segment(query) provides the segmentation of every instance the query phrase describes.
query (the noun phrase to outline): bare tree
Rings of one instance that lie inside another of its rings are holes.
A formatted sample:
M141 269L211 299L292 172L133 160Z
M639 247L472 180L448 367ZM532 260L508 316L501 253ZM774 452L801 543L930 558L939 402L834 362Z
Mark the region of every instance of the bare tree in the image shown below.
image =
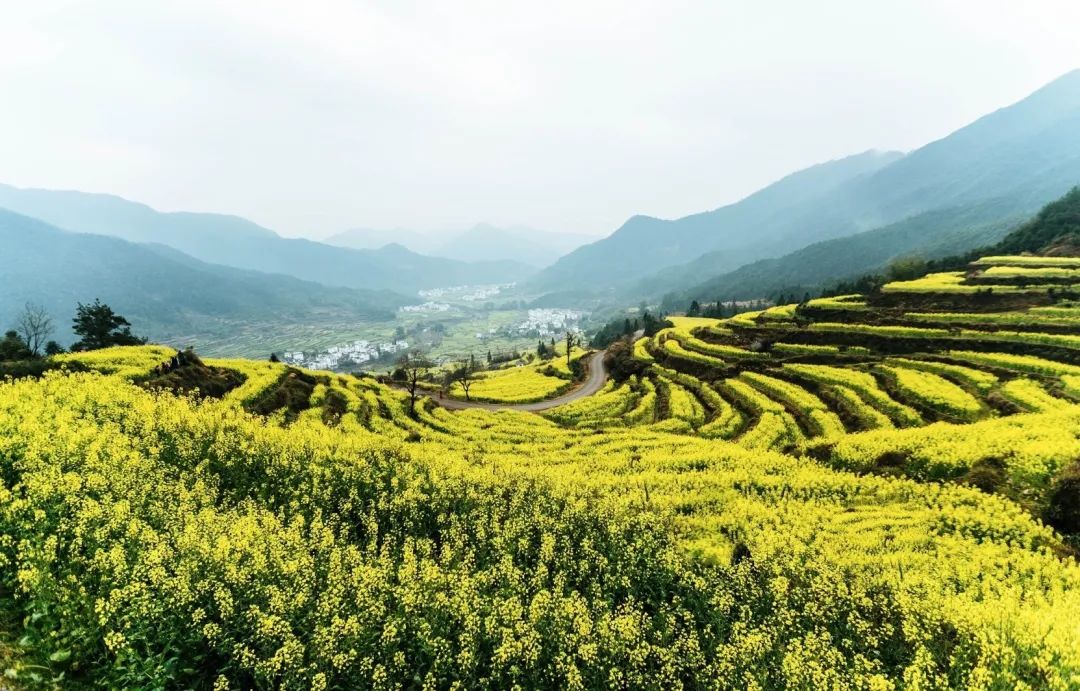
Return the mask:
M571 352L573 347L577 342L576 336L571 331L567 330L565 336L566 350L567 366L569 367L571 363Z
M470 356L469 358L464 360L459 368L453 373L452 377L461 387L467 401L471 400L470 397L470 390L472 385L478 378L477 374L479 369L474 357Z
M18 317L16 324L16 330L23 339L33 356L39 356L48 338L54 330L53 320L43 306L27 302L22 313Z
M410 397L409 406L409 415L415 417L415 405L419 383L429 372L433 368L434 364L425 354L418 350L412 350L401 355L397 362L397 375L403 383Z

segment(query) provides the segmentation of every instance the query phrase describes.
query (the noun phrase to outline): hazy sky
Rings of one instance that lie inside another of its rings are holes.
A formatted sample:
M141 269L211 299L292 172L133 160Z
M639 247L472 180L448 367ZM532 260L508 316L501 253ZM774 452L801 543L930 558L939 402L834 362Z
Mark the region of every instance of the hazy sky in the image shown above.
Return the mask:
M800 167L871 148L913 149L1022 96L1080 64L1080 4L1074 0L874 1L647 2L570 0L465 2L294 0L79 1L23 0L3 2L0 22L0 180L15 185L111 192L167 210L204 210L241 214L286 234L319 236L351 226L449 228L485 221L605 235L634 213L675 217L724 205Z

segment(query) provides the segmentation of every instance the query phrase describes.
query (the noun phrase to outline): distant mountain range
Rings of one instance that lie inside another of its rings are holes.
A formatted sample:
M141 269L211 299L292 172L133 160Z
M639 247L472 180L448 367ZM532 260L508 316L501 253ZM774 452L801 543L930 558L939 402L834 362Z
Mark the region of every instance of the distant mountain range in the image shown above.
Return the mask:
M1067 74L1019 102L988 115L946 137L909 153L869 152L808 168L785 178L733 205L671 221L642 216L633 217L608 238L577 249L535 276L529 283L535 290L612 289L622 296L656 295L671 291L712 298L729 296L717 293L750 288L742 282L752 273L769 280L757 283L754 291L793 278L817 281L828 271L836 279L870 270L900 252L955 250L968 241L979 242L1003 235L1009 224L1025 217L1080 182L1080 70ZM815 279L811 256L844 257L842 264L824 262ZM785 256L781 263L759 264L735 274L729 273L763 259ZM808 254L796 251L826 241L836 241ZM868 231L875 235L846 241Z
M421 254L465 261L513 261L539 268L547 266L569 252L592 240L591 236L542 231L522 226L499 227L483 222L466 230L453 232L420 232L406 229L380 230L360 228L348 230L328 237L325 241L329 244L356 249L376 249L392 243L399 244Z
M666 306L688 305L690 299L744 299L809 290L878 269L897 256L917 253L931 259L991 243L1080 182L1080 69L1062 77L1027 97L911 153L869 151L798 171L734 204L672 221L636 215L607 238L579 246L586 237L483 224L449 235L404 231L347 230L323 242L285 238L250 221L231 215L163 212L111 195L0 187L2 226L0 268L0 319L31 298L67 315L77 299L110 298L159 333L179 334L261 319L384 318L407 299L398 295L449 285L519 282L521 295L539 306L566 306L575 302L623 303L665 296Z
M778 258L763 259L715 276L684 289L672 289L687 282L681 274L683 267L673 267L645 280L635 287L644 294L662 296L665 308L672 311L684 309L694 299L703 301L756 299L780 294L800 296L805 292L814 293L843 279L881 269L893 259L904 255L917 254L926 259L934 259L962 253L969 249L995 243L1037 209L1018 211L1015 200L997 199L976 204L926 212L875 230L812 244Z
M0 209L0 247L4 248L0 273L0 330L8 328L28 301L44 305L57 323L56 339L65 345L74 339L69 326L77 302L90 302L98 297L132 321L138 334L175 345L187 345L216 335L225 338L245 326L262 322L267 331L291 322L311 325L392 319L397 308L414 300L391 292L330 287L289 277L207 264L165 246L137 244L108 236L67 232L41 221Z
M18 188L0 184L0 208L36 218L68 231L105 235L141 243L156 243L173 248L204 262L291 276L328 285L366 289L388 289L403 293L413 293L420 289L466 284L502 283L520 280L534 272L527 264L511 261L465 261L420 255L398 244L367 250L348 249L308 240L283 238L272 231L245 219L227 215L183 212L163 213L141 204L110 195Z

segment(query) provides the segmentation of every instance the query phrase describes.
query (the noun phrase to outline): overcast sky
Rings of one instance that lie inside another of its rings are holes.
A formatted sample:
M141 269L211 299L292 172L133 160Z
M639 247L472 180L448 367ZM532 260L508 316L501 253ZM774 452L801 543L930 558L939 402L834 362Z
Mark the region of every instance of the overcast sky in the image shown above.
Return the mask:
M305 0L62 1L24 0L3 3L0 29L0 180L9 184L115 193L166 210L218 211L243 215L285 234L320 236L349 227L447 229L482 221L606 235L635 212L672 218L724 205L800 167L872 148L911 149L941 136L1079 66L1080 3L1075 0L853 1L653 2L571 0L464 2Z

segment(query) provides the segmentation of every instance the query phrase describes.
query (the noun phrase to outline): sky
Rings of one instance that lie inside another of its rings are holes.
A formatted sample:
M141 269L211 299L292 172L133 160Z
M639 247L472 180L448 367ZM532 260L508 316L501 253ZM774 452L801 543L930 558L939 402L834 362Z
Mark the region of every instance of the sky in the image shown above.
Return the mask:
M807 165L871 149L911 150L1018 99L1080 64L1074 27L1080 26L1080 4L1072 0L882 0L784 0L696 2L611 0L348 2L344 0L97 0L4 2L0 39L0 181L19 186L112 193L165 210L212 211L242 215L284 234L318 238L351 227L447 230L484 222L606 236L634 213L673 218L722 206Z

